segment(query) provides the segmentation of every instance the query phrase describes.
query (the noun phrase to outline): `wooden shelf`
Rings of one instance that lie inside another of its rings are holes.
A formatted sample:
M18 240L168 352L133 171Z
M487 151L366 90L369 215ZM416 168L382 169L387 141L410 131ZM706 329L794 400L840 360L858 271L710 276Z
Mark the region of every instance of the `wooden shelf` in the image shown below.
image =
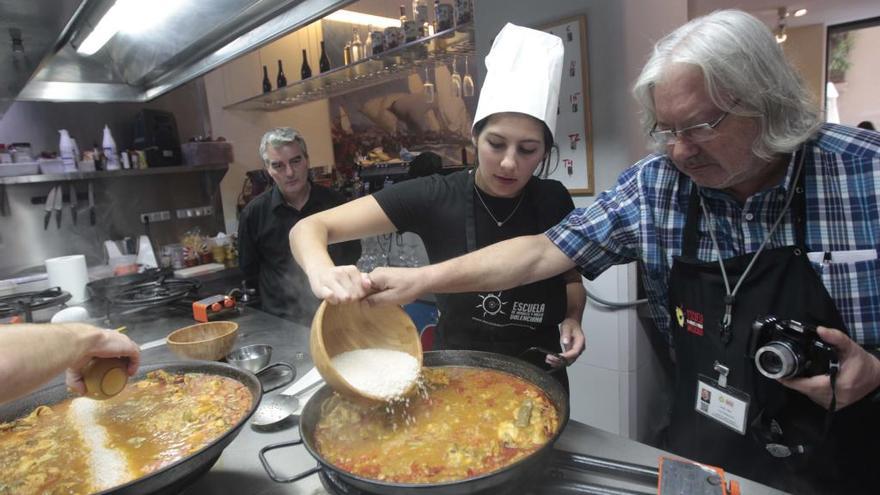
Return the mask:
M284 87L223 107L229 110L262 111L274 111L340 95L406 77L418 71L440 64L449 64L454 56L471 56L475 54L474 34L472 22L449 30L443 31L427 38L423 38L348 65L340 67L288 85Z

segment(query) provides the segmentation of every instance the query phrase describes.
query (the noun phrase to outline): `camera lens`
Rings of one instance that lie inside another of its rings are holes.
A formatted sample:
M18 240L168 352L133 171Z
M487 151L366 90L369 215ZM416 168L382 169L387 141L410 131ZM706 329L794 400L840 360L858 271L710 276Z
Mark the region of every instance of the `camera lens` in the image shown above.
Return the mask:
M785 378L794 375L798 368L798 361L797 356L787 343L784 342L774 341L759 349L755 355L755 363L760 373L769 378L774 379Z

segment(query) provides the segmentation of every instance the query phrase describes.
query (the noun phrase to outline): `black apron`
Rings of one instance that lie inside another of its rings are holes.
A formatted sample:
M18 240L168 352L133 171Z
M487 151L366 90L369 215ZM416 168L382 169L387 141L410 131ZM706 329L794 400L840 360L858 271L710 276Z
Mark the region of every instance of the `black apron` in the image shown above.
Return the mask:
M720 329L725 307L725 287L718 261L700 262L697 257L700 199L695 185L690 197L685 229L682 255L674 259L670 277L670 328L673 338L676 364L674 402L668 436L668 449L679 455L722 468L735 474L793 493L859 493L876 491L878 448L878 421L877 408L865 399L833 414L830 430L825 434L826 411L805 396L761 375L748 355L752 324L757 317L767 315L846 330L838 309L806 256L805 241L805 205L803 175L799 174L791 207L795 220L797 245L765 250L760 254L735 297L729 336L722 337ZM730 368L727 385L750 395L745 436L695 411L698 374L718 379L720 374L713 368L716 361ZM731 286L735 285L753 257L753 253L723 260ZM775 458L767 448L768 444L785 446L797 451L797 446L804 446L804 453ZM702 320L702 333L696 325L694 320Z
M463 349L493 352L521 358L544 369L552 369L544 362L545 354L527 350L532 347L540 347L556 352L560 351L560 337L558 325L565 317L567 306L565 283L561 276L551 278L506 290L481 293L443 294L437 296L441 303L441 311L435 343L436 349ZM481 248L477 241L474 194L474 174L469 174L464 204L467 253ZM553 373L568 389L567 373L562 369ZM541 228L535 224L530 233L539 232ZM529 208L529 204L523 204L523 208ZM523 194L529 193L525 188Z

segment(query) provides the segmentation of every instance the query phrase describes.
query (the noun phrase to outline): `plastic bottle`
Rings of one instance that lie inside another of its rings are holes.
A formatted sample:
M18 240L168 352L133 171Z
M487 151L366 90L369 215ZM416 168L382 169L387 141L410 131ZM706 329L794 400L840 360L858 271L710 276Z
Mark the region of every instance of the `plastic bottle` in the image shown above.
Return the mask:
M76 170L76 166L74 158L73 144L68 132L65 128L58 131L60 135L59 149L65 172L71 172Z
M76 139L71 138L73 153L74 162L77 168L79 168L79 164L81 160L82 155L77 143Z
M105 125L103 133L103 141L102 145L105 158L105 170L119 170L120 168L119 158L116 151L116 145L108 126Z

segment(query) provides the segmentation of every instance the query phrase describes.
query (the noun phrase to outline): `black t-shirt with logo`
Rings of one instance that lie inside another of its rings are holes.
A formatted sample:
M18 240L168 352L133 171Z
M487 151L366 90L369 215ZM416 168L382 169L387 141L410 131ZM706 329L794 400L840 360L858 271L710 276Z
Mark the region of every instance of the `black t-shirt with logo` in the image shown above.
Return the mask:
M561 221L575 206L564 186L559 181L534 178L525 186L521 205L518 198L497 198L475 191L472 171L462 171L447 175L436 175L405 181L376 192L374 197L397 229L418 234L422 239L431 263L437 263L468 253L468 227L473 228L471 241L476 249L510 238L541 233ZM518 355L524 346L539 345L558 349L558 324L564 317L566 307L565 286L561 276L509 290L457 295L436 294L441 317L437 339L437 348L484 350ZM487 207L503 225L499 227L487 211Z

